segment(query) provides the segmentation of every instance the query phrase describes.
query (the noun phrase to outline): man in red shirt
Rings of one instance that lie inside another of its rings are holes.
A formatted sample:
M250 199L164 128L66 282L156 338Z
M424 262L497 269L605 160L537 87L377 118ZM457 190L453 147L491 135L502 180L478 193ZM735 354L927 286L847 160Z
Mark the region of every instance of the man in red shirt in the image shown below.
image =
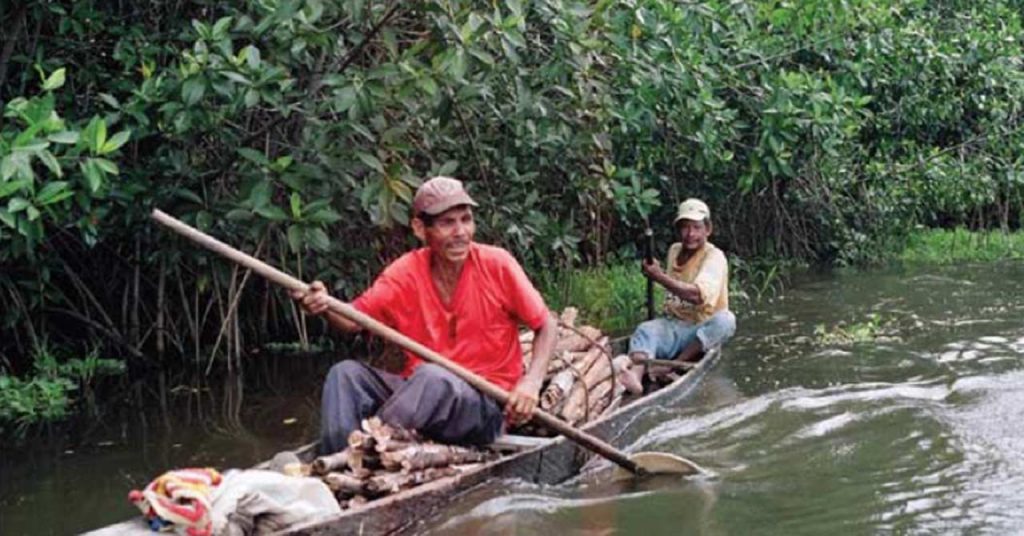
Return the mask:
M518 262L505 249L473 242L475 227L473 208L477 206L457 179L436 176L420 186L413 201L412 231L425 246L407 253L390 264L363 294L351 303L356 308L511 392L503 413L497 403L439 365L424 363L409 351L402 375L376 370L356 360L345 360L333 366L325 382L322 398L321 451L329 453L344 449L349 433L359 427L362 419L375 414L387 423L416 430L433 439L448 443L487 445L500 434L504 419L514 424L529 420L535 407L557 334L557 324ZM332 327L352 333L362 328L328 308L325 285L314 281L308 292L293 294L308 314L325 316ZM518 329L521 323L535 331L534 356L524 375Z

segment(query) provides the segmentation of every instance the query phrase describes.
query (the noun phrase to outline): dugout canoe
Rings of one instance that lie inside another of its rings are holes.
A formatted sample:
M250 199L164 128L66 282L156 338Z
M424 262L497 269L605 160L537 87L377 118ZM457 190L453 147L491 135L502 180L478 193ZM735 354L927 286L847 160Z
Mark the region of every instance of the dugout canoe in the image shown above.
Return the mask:
M523 436L504 436L496 446L507 451L502 457L460 474L444 478L372 501L364 505L345 510L338 514L295 525L281 535L338 536L356 534L367 536L413 533L467 491L490 482L503 479L516 479L539 484L557 484L577 475L593 454L564 437L538 438ZM620 448L636 440L629 435L630 424L647 412L677 403L693 391L721 358L721 350L716 348L709 351L695 366L673 382L658 390L633 399L610 414L586 425L582 429ZM138 536L152 534L139 517L86 534L92 536L133 535ZM311 461L314 456L313 444L295 451L304 462ZM267 467L269 461L256 467Z

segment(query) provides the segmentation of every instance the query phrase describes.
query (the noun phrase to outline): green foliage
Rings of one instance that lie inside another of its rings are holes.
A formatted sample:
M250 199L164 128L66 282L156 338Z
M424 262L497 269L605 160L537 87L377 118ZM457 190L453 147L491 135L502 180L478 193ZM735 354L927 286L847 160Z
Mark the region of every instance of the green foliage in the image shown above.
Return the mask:
M5 121L0 129L0 223L0 240L6 244L0 251L0 261L5 263L34 258L36 249L46 238L46 228L77 227L85 240L91 240L95 231L94 222L81 216L94 214L111 190L111 182L120 173L117 164L107 158L115 155L130 136L130 131L124 130L107 139L107 120L93 116L84 126L67 123L57 112L55 92L65 84L66 70L61 68L48 75L41 72L41 94L28 98L18 97L7 103L4 110Z
M634 255L636 238L649 222L661 244L670 242L672 210L679 200L694 195L708 200L715 216L715 241L737 259L778 259L839 265L878 262L899 249L914 226L1019 229L1024 197L1019 103L1024 101L1020 9L1010 0L931 3L919 0L695 1L640 0L497 2L442 1L367 3L360 0L263 0L161 3L30 0L0 14L12 36L0 59L0 97L7 99L0 132L0 327L13 334L0 345L25 370L34 341L48 337L83 351L98 342L171 366L214 352L228 368L265 338L310 340L309 328L285 300L237 269L151 227L147 213L156 206L305 278L324 278L337 293L351 298L388 261L413 245L405 227L414 187L431 174L451 174L464 179L479 203L480 239L511 248L540 280L557 271L587 281L593 268ZM594 311L632 318L635 274L625 272L595 283ZM782 282L773 266L752 261L733 266L751 299L776 292ZM547 283L555 301L582 300L588 288L561 280Z
M884 331L886 323L881 314L871 313L865 321L846 325L840 324L827 329L823 323L815 326L814 335L819 345L847 345L874 341L881 336Z
M806 268L805 264L789 259L772 259L768 258L749 260L733 255L729 258L730 270L729 286L730 298L730 309L735 310L741 310L751 303L775 297L781 294L786 286L788 277L797 270Z
M937 229L929 230L921 229L911 234L906 247L900 255L900 260L907 263L948 264L968 262L987 262L1008 259L1024 259L1024 232L1007 233L1001 231L973 232L960 228L950 230Z
M640 271L639 262L631 263L545 274L538 284L549 308L555 311L561 311L570 306L575 307L581 312L577 324L587 324L601 327L605 332L617 335L629 334L637 323L646 319L646 279ZM656 285L655 302L659 315L664 299L664 289Z
M0 374L0 434L8 430L17 435L23 435L29 427L35 424L58 421L67 417L72 402L70 396L75 387L73 382L65 378L50 379L37 377L26 381L4 374Z
M0 434L10 429L16 436L23 436L32 425L60 421L70 416L75 402L71 395L77 391L84 392L86 397L91 397L92 387L99 377L124 374L125 366L123 361L99 357L99 352L95 349L82 358L73 358L62 361L46 344L42 344L34 350L33 371L25 380L0 370Z
M571 306L579 309L579 322L602 327L606 332L617 335L629 335L638 323L646 320L646 293L647 281L641 271L639 262L616 262L600 267L545 273L540 276L539 286L547 304L555 312ZM765 261L749 262L734 256L729 258L730 270L730 309L741 314L751 303L776 296L784 290L786 277L801 266L785 261ZM655 285L655 314L661 315L665 291L660 285Z

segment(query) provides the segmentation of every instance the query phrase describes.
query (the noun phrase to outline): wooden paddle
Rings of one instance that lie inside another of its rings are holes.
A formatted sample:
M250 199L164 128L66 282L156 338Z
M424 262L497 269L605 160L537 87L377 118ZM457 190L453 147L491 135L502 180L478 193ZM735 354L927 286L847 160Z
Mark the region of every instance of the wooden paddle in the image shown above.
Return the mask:
M647 223L644 233L644 258L643 262L653 262L654 258L654 238L653 231ZM655 316L654 291L654 280L647 276L646 281L646 298L647 320L653 320Z
M538 408L534 412L534 419L592 451L608 459L634 475L662 473L679 474L704 473L703 469L686 459L666 453L638 453L632 458L600 439L576 428ZM510 396L507 392L489 381L356 309L343 301L332 298L329 304L330 310L339 313L371 332L410 351L435 364L442 366L485 394L504 405ZM159 210L152 211L152 219L204 247L256 272L271 281L287 289L305 292L309 289L307 284L188 225Z

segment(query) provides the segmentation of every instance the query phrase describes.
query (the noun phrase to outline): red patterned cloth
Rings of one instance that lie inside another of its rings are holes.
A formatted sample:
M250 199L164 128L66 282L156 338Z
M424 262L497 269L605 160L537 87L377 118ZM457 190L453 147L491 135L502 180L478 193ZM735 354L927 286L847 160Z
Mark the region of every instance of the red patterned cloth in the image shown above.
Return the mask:
M149 523L157 518L168 523L179 532L191 536L212 536L211 509L211 494L222 481L222 474L211 468L189 468L166 472L151 482L142 490L131 490L128 498L143 514Z

